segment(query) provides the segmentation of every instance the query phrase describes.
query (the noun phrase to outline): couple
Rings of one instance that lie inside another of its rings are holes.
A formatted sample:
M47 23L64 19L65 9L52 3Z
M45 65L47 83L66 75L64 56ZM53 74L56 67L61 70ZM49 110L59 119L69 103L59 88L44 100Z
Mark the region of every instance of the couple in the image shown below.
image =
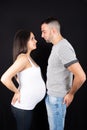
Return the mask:
M41 36L45 39L47 43L52 43L53 45L50 56L49 55L47 70L47 76L46 87L44 82L41 76L41 72L40 68L31 57L30 54L32 50L36 49L36 45L37 41L33 33L28 31L23 30L19 31L15 34L14 40L13 53L13 58L14 62L2 76L1 78L1 82L9 89L14 92L14 95L12 99L11 105L12 111L16 120L17 124L17 130L29 130L30 128L33 114L33 110L37 103L38 103L45 97L45 93L46 95L45 101L47 110L48 117L49 127L50 130L63 130L64 126L64 121L66 112L66 108L70 105L73 100L75 94L85 81L86 80L86 76L77 58L74 50L70 43L61 35L60 29L60 25L57 19L55 18L50 18L43 20L41 24L41 32L42 32ZM14 76L19 84L18 89L12 81L12 80ZM46 92L46 88L47 86L47 95Z

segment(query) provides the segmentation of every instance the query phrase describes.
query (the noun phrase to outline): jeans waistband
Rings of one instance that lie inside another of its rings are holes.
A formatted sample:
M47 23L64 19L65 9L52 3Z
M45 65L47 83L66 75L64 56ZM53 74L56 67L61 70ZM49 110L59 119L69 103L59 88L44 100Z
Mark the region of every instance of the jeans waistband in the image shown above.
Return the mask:
M56 102L54 101L63 101L63 97L56 97L48 95L46 96L50 99L49 100Z

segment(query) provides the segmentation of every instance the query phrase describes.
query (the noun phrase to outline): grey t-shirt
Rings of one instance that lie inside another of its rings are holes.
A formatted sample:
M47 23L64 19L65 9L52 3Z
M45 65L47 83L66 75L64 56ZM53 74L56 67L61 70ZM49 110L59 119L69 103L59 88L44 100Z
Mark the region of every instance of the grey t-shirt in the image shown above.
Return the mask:
M55 45L53 45L50 56L49 55L47 70L47 81L46 83L47 87L47 91L48 95L54 96L57 97L64 97L65 95L69 90L72 85L73 74L67 69L68 65L69 67L70 65L75 63L79 61L77 59L75 53L75 52L73 48L69 42L65 39L62 40Z

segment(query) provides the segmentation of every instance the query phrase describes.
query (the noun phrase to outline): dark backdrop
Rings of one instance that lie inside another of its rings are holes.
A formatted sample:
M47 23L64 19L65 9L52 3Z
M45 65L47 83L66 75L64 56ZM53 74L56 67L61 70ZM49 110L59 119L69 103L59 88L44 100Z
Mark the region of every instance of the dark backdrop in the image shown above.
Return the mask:
M87 31L87 0L52 0L54 1L48 0L40 0L34 1L36 0L29 1L23 0L25 1L13 1L11 0L5 1L4 0L0 2L0 77L4 71L12 64L12 45L13 39L15 32L19 29L28 29L34 32L35 36L38 41L37 50L34 51L31 56L33 57L36 62L40 65L42 72L44 80L46 81L46 72L47 62L51 49L52 45L50 44L45 43L45 41L41 39L40 24L41 21L45 18L50 17L48 16L53 16L58 18L62 27L61 26L61 31L64 37L68 39L71 43L75 49L78 58L85 72L87 73L87 60L86 53L87 35L86 37ZM80 129L83 130L87 130L87 125L86 121L87 115L87 92L86 83L84 83L84 84L81 88L76 94L74 100L67 110L65 125L65 130L76 130ZM10 109L10 103L13 93L10 91L0 83L0 130L16 130L15 126L15 122ZM46 110L45 105L43 99L36 107L34 111L34 119L31 130L48 130L48 126Z

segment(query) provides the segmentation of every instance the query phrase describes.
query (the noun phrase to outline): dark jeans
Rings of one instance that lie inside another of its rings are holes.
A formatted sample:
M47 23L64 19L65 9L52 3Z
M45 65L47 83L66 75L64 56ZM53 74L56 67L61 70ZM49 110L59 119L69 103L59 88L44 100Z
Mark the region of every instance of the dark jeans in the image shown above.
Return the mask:
M17 130L30 130L31 125L32 121L33 114L33 110L25 110L16 108L12 106L11 105L11 109L14 116L16 120L17 126Z

